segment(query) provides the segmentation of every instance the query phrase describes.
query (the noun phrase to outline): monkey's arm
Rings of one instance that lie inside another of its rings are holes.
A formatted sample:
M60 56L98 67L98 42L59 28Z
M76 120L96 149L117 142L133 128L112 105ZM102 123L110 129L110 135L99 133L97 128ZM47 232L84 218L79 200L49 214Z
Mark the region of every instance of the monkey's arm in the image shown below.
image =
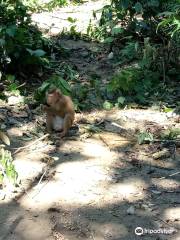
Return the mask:
M46 112L47 113L51 113L51 114L55 113L55 110L51 107L47 105L42 105L42 110Z

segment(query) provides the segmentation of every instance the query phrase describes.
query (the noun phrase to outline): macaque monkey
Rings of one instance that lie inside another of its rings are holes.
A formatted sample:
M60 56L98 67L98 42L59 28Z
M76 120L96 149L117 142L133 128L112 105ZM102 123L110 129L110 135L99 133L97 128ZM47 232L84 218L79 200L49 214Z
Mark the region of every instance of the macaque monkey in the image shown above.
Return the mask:
M46 100L47 104L43 106L43 108L47 115L46 118L46 122L47 130L50 134L53 130L57 131L61 131L60 136L60 137L64 137L67 133L69 129L72 125L74 120L75 114L73 103L70 97L68 96L63 95L60 90L56 89L53 89L47 93Z

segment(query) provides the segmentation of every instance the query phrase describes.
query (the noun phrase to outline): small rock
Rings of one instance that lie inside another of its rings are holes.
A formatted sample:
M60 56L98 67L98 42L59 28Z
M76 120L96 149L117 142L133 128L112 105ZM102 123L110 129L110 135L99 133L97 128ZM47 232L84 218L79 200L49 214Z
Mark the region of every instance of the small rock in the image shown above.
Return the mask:
M8 118L8 123L11 125L21 126L21 123L15 119L13 118Z
M20 103L24 102L24 100L23 96L11 96L9 97L8 98L8 104L11 105L16 105Z
M154 152L156 153L152 154L152 157L156 160L164 158L167 158L171 156L171 154L169 150L170 149L163 148L165 149L160 150L162 151Z
M7 128L8 127L4 124L1 124L1 129L3 130Z
M127 214L130 215L134 215L135 213L135 207L133 206L129 207L127 210Z
M28 117L28 113L25 111L14 111L13 110L12 115L15 119L16 117L21 118L27 118Z
M5 192L1 190L0 191L0 200L4 200L6 196Z
M171 112L167 112L166 115L168 118L176 117L178 115L173 111L169 111Z
M158 194L158 195L162 193L161 191L155 190L151 190L152 193L157 194Z
M23 135L22 129L21 131L19 128L12 127L14 128L12 128L7 130L8 135L11 136L22 137Z

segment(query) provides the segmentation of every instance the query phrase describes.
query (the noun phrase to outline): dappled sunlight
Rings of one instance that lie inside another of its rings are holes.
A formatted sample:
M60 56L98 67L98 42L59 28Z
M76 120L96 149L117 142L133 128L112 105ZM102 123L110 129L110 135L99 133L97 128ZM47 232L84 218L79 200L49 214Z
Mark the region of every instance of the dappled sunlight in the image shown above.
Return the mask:
M96 157L104 158L108 158L108 157L112 158L112 153L109 151L108 151L106 146L103 146L99 144L91 143L87 143L87 146L86 144L84 148L84 152L85 152L87 156Z
M67 240L120 240L161 239L178 240L177 234L179 229L180 212L179 201L179 131L180 123L178 103L179 92L177 71L178 65L177 43L176 36L178 28L174 23L180 8L173 3L162 4L163 0L152 0L147 4L142 1L123 1L97 0L67 1L67 5L58 8L64 0L39 0L43 3L50 1L48 6L38 5L38 1L3 1L1 5L3 18L0 42L2 46L0 96L2 105L0 111L1 152L0 177L0 239L7 240ZM64 101L67 97L54 98L54 104L49 106L46 95L56 87L64 94L71 96L75 109L75 118L72 122L68 117L72 111L69 102ZM56 116L64 117L64 130L71 125L62 139L58 130L49 134L48 127ZM177 230L168 235L144 233L141 237L135 234L136 227L151 229L164 228ZM24 2L31 6L26 9ZM3 139L4 134L9 141Z
M175 208L171 208L165 209L165 210L163 214L163 218L166 220L172 219L171 220L171 221L179 219L180 215L180 207L173 207Z
M100 10L105 5L110 2L107 0L99 0L101 1L86 2L82 4L77 6L75 5L68 5L67 7L63 7L52 12L50 12L34 13L32 16L32 20L42 29L50 29L50 33L54 35L57 34L61 33L63 29L65 29L69 32L71 25L76 26L76 31L79 32L86 33L90 18L92 19L92 23L97 23L101 15L100 11L96 13L96 19L93 18L93 11ZM76 20L74 24L67 20L68 18L69 17ZM88 12L87 10L88 7Z
M42 169L44 165L42 162L38 161L34 161L30 158L26 158L22 159L16 160L14 162L16 170L17 170L19 177L19 178L22 181L28 178L28 177L31 178L36 177L38 172L41 173ZM38 158L39 161L40 157L40 155Z
M148 164L152 167L151 168L155 167L159 168L157 167L164 169L162 168L167 169L165 168L173 169L175 168L176 162L174 161L171 160L173 159L166 159L166 161L162 160L152 161L152 157L149 157L148 155L148 157L140 155L140 156L137 157L140 159L140 160L142 164Z
M145 183L137 178L130 178L123 181L123 183L111 184L112 179L108 174L107 170L101 166L93 165L89 165L89 160L81 162L73 162L63 163L56 168L56 174L52 180L43 182L36 187L29 191L28 196L29 197L25 196L21 201L24 207L33 207L33 203L34 201L39 205L40 209L49 208L53 202L62 202L63 204L74 205L81 205L88 204L92 202L99 203L102 207L108 203L110 200L112 204L123 201L126 197L130 201L135 201L141 199L145 196L142 190L146 185Z
M107 198L112 198L112 196L117 199L127 199L130 201L137 201L138 199L142 199L146 197L145 192L142 190L144 189L148 186L144 180L142 180L139 178L128 177L128 178L122 180L122 182L116 183L112 185L108 186L107 196L106 194L107 200L109 199Z
M153 110L147 109L148 110L136 109L125 109L127 110L122 110L117 112L115 117L121 118L123 115L123 118L130 119L138 121L150 121L155 122L159 124L162 124L167 123L167 114L165 112L161 112ZM114 115L112 115L112 118L114 118Z
M34 199L36 202L40 202L42 208L50 206L52 202L62 201L63 203L74 204L86 204L92 201L99 201L105 193L105 185L100 183L112 180L107 175L107 171L100 166L94 165L90 166L88 161L84 161L82 162L74 162L64 163L58 166L56 170L57 171L55 177L49 182L43 182L36 188L32 189L29 193L30 196L35 196ZM27 208L28 206L28 202L31 203L31 200L26 197L24 203ZM39 192L38 188L41 190Z
M178 180L170 179L159 179L158 182L156 178L154 179L152 179L152 183L160 188L165 189L170 191L176 189L178 189L180 186L179 182Z
M103 235L108 238L106 239L111 239L112 235L113 237L113 239L119 239L126 236L128 233L128 229L124 226L123 222L121 225L118 221L117 223L107 223L97 224L97 222L95 227L98 231L99 232L99 236L100 240L102 235ZM97 234L97 238L98 240L98 236Z

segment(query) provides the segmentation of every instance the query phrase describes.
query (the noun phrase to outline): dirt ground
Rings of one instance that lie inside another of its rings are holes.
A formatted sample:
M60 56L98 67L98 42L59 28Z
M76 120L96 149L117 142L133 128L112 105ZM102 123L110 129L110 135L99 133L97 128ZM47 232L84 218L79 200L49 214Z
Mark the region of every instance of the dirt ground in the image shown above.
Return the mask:
M163 146L159 143L150 145L138 145L135 138L135 129L142 128L160 129L173 123L167 119L165 114L150 110L136 110L113 111L109 112L103 111L90 114L83 114L83 119L77 114L80 120L79 129L83 127L85 119L90 122L98 121L104 124L105 131L88 136L82 133L71 136L57 143L47 138L38 141L34 144L34 139L30 140L31 146L20 150L19 146L24 146L23 135L25 127L13 127L8 130L14 148L18 147L14 156L14 162L21 181L20 187L10 190L2 197L0 210L1 220L0 231L1 235L0 239L17 240L66 239L70 240L81 239L126 239L140 239L134 232L136 227L152 230L164 229L170 234L144 234L141 239L179 239L179 218L180 214L179 201L179 178L178 174L180 154L179 148L167 158L160 160L153 160L152 153ZM26 128L31 129L36 122L26 122ZM170 150L173 146L167 145Z
M45 137L44 116L39 109L32 110L30 118L26 106L10 106L6 105L1 107L0 113L6 123L11 142L10 148L13 154L14 162L21 181L20 187L9 187L4 190L0 190L0 240L102 240L134 240L138 239L175 240L180 239L180 185L179 181L180 161L180 145L173 142L158 142L140 145L137 142L137 130L148 130L157 136L161 130L171 127L180 127L176 117L151 109L131 109L104 111L95 111L91 113L80 113L76 115L75 131L71 130L69 136L59 141L56 135L50 138ZM86 76L90 70L97 73L101 73L104 77L108 75L111 68L105 61L86 61L84 52L91 51L92 45L82 41L69 40L60 42L67 48L75 49L68 60L76 65L80 75ZM165 148L169 150L169 155L160 159L154 159L153 154ZM93 133L88 132L87 128L94 125L103 130ZM92 9L86 4L85 10Z

